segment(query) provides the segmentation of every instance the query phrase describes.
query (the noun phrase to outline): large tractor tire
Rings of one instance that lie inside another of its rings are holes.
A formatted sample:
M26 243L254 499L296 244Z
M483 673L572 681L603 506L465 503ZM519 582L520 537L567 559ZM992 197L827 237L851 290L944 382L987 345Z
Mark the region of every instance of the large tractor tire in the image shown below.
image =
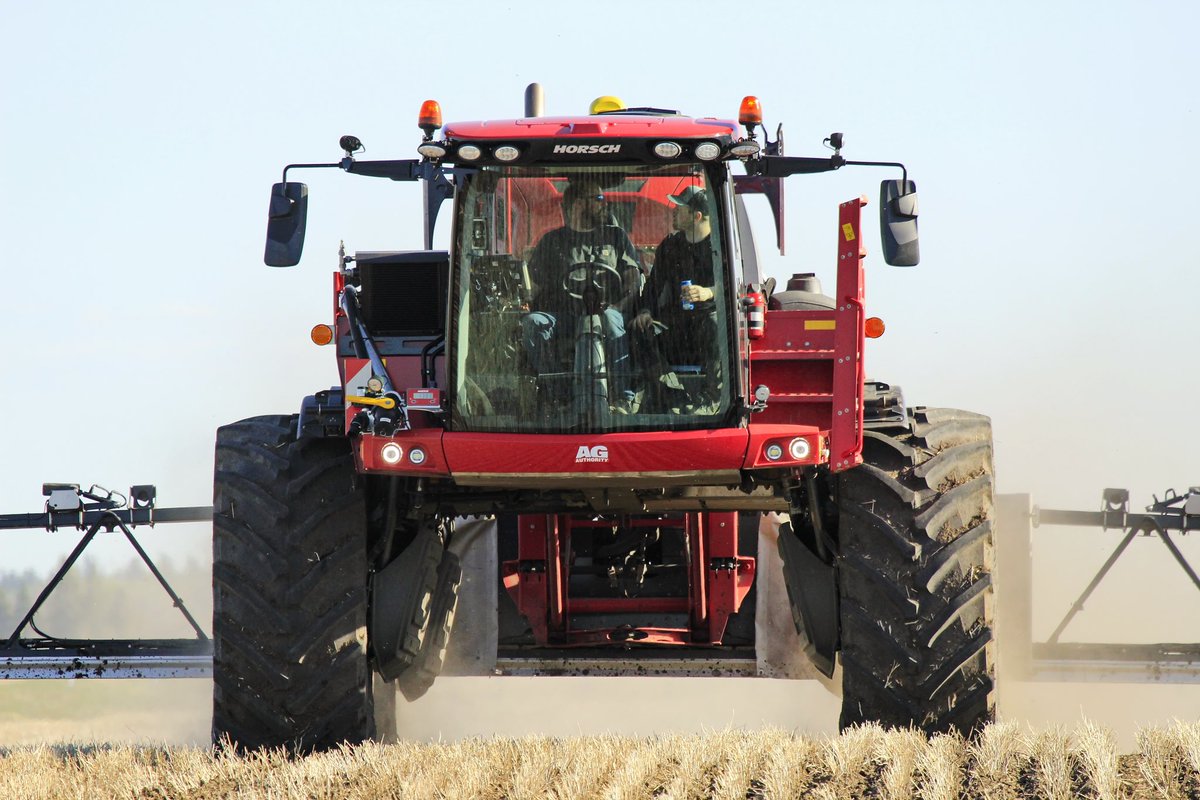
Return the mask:
M842 728L873 721L888 727L911 727L930 733L955 730L968 735L993 717L992 556L993 477L991 427L988 417L962 411L919 407L909 413L909 425L866 431L862 465L838 476L840 601L843 680Z
M213 582L214 683L213 740L242 748L282 747L298 752L327 749L344 742L356 743L374 737L375 729L367 648L367 525L364 495L346 441L338 439L295 439L296 417L278 416L253 418L222 427L217 434L214 495Z

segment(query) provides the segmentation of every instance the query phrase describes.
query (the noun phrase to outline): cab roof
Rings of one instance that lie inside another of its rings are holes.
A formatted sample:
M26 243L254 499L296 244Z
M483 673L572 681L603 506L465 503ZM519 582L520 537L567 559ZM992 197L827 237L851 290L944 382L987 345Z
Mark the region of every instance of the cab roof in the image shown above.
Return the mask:
M639 113L607 113L588 116L539 117L503 120L457 122L446 124L442 132L446 139L464 140L521 139L547 139L568 136L606 137L621 138L633 137L690 139L695 138L735 137L739 131L734 121L711 118L698 119L672 115L662 115Z

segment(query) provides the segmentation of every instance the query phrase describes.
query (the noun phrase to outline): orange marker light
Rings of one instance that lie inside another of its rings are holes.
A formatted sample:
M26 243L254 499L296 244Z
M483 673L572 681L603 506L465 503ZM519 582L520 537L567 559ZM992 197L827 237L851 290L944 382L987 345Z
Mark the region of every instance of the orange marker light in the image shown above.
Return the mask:
M313 327L310 332L310 338L316 344L321 346L330 344L333 340L334 336L334 332L332 326L324 324L318 324Z
M442 127L442 115L440 104L434 100L427 100L422 103L420 110L418 125L428 136L432 136L433 132Z
M757 97L753 96L745 96L742 101L739 112L739 123L744 126L756 126L762 124L762 111L760 103Z
M864 330L865 336L872 339L881 337L884 333L886 328L883 320L877 317L870 317L865 321Z

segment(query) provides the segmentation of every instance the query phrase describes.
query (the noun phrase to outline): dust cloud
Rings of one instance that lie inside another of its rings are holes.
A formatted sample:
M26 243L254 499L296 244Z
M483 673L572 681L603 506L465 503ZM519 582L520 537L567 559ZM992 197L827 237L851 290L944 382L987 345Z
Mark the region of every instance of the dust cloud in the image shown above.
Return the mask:
M496 550L488 545L496 536L494 524L483 519L458 524L453 546L461 558L464 571L455 626L447 659L447 671L458 675L440 677L428 694L413 703L397 703L398 736L419 741L453 740L471 736L536 734L558 736L601 734L645 735L775 727L811 735L836 733L840 702L833 688L817 680L786 680L758 677L532 677L491 675L496 647L494 626L479 623L496 618L498 598ZM760 529L756 611L757 637L771 646L758 648L758 673L787 678L811 677L817 674L802 653L803 644L793 625L775 542L780 519L771 514Z
M425 697L398 708L399 737L422 741L453 740L472 736L537 734L559 736L606 733L641 736L678 732L708 732L729 729L757 730L771 726L807 735L836 734L840 701L815 681L798 681L755 678L660 678L508 677L440 678Z
M79 679L75 680L7 680L0 682L0 746L11 746L60 743L94 743L188 746L208 746L210 739L212 683L208 680L190 679L157 680Z

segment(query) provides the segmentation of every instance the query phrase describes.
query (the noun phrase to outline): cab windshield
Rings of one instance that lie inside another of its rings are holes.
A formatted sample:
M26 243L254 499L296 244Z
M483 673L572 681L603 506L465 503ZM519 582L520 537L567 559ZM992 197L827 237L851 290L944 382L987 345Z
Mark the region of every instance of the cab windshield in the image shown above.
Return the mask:
M458 202L450 339L456 430L557 433L716 427L725 423L731 410L730 305L717 187L701 165L635 166L483 167L467 177Z

